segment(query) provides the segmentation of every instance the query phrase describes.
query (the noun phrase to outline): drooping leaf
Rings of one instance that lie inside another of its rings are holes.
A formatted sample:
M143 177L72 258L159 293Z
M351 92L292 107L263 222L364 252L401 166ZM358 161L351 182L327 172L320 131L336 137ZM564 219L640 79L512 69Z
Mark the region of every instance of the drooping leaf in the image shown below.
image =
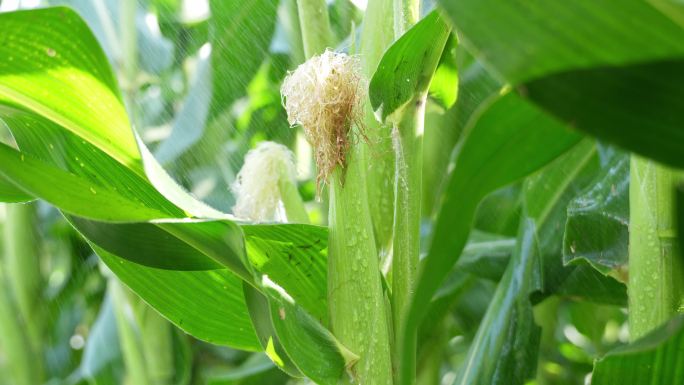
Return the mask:
M206 271L178 271L157 269L139 265L114 255L94 245L93 246L97 254L119 279L166 318L181 329L199 339L212 343L229 346L239 349L253 351L261 350L251 323L242 293L242 281L226 269Z
M30 201L34 199L32 196L16 186L2 175L0 175L0 201L5 202L11 203L26 202Z
M494 0L470 0L453 2L444 0L440 3L474 54L493 70L514 84L518 84L553 73L582 68L601 66L618 65L670 58L684 53L684 46L681 40L684 34L682 29L647 2L635 0L626 1L618 8L609 3L586 0L574 2L552 3L541 0L528 1L516 0L504 3ZM646 31L638 31L633 28L634 24L646 23L651 27ZM577 20L582 20L582 28L577 28Z
M17 107L43 116L91 143L139 175L143 175L137 145L122 102L114 76L101 48L87 26L72 9L61 7L21 11L0 14L0 56L6 59L0 63L0 103Z
M55 205L68 212L107 221L124 221L147 220L153 218L162 218L168 216L164 212L143 206L138 203L126 199L112 190L91 184L76 176L46 163L30 155L26 155L0 143L0 162L2 166L1 172L5 177L22 186L22 190L39 197Z
M278 368L292 377L299 378L304 377L285 351L280 341L271 319L271 313L269 299L258 290L245 282L243 286L244 297L256 332L257 337L265 353L269 358Z
M169 201L151 185L149 181L118 162L96 147L56 124L40 116L11 108L0 106L0 117L11 130L20 152L2 144L2 156L6 159L0 172L20 188L57 206L70 213L95 219L110 221L132 221L185 216L184 212Z
M286 298L275 293L270 288L270 306L272 322L279 339L288 355L293 358L295 365L309 378L319 384L326 385L338 384L340 380L345 373L345 369L351 366L358 358L339 344L330 331L326 329L299 306L291 302Z
M684 351L684 317L678 316L658 329L629 345L615 349L595 362L594 370L592 376L592 385L631 385L654 384L684 384L684 360L682 360L682 351Z
M288 292L290 296L312 316L325 326L328 322L327 289L327 247L328 235L325 229L311 226L297 225L254 225L242 227L246 237L248 257L254 268L261 273L266 275Z
M317 383L326 384L336 384L349 366L358 358L342 346L325 326L327 322L327 231L323 228L301 225L264 225L258 226L243 226L246 236L248 258L255 277L254 281L262 295L252 288L245 287L247 302L261 342L265 349L272 348L269 356L282 370L294 375L300 372ZM267 321L263 317L269 317L271 321Z
M104 250L138 264L159 269L185 271L196 271L221 269L225 267L178 238L154 224L146 223L112 224L92 221L77 217L70 217L69 221L83 236Z
M515 86L520 95L528 98L571 125L581 130L657 160L677 166L684 166L681 154L684 144L684 135L680 129L684 120L678 112L684 107L683 89L674 85L680 83L684 65L684 29L649 2L630 0L616 7L609 3L588 1L553 3L537 0L531 2L519 0L503 3L493 0L442 1L442 5L458 30L465 45L492 71ZM649 25L648 31L641 31L633 25ZM582 20L582 28L577 28L577 20Z

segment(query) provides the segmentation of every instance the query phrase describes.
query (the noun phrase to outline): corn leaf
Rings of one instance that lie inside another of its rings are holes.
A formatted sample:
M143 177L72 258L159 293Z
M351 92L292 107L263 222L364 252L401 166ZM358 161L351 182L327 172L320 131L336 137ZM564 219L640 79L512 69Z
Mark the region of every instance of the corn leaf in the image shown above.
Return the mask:
M684 109L683 89L676 86L682 82L684 63L684 29L674 21L677 17L671 14L677 7L655 7L652 3L636 0L625 1L618 7L611 3L586 0L559 3L540 0L530 1L516 0L503 3L495 0L468 0L459 2L445 1L441 3L463 41L477 58L499 77L511 83L520 95L529 99L573 127L654 159L676 166L684 166L681 155L684 145L683 116L674 112ZM642 30L638 25L649 25L648 30ZM577 28L577 20L582 20L582 28Z
M684 362L681 358L681 353L684 349L684 317L680 315L658 329L629 345L617 348L595 362L592 378L592 385L631 385L654 384L669 384L678 385L684 383Z

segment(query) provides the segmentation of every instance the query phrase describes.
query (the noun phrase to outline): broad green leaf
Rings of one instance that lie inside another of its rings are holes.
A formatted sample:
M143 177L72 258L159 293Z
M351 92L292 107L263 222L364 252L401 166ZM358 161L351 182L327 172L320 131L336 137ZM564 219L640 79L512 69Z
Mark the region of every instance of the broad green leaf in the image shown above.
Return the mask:
M628 254L629 196L629 172L630 158L624 154L617 153L612 155L602 166L601 171L588 188L578 196L568 205L567 212L568 216L565 226L565 232L563 242L563 260L566 265L583 259L604 274L608 274L614 271L619 273L626 268Z
M684 83L684 58L616 67L602 67L577 70L565 73L555 74L527 83L520 91L536 103L573 126L598 138L610 141L624 148L677 167L684 167L684 161L681 155L684 149L684 117L678 113L684 109L684 90L676 85Z
M327 322L327 232L324 228L302 225L242 226L246 236L247 254L255 276L254 280L262 296L253 289L245 286L247 302L261 342L265 349L272 348L269 356L280 368L289 373L300 372L317 383L326 384L336 384L345 371L358 357L344 348L324 326ZM263 317L269 317L272 322L267 322Z
M525 204L528 208L543 213L545 224L538 225L538 239L540 259L540 283L538 292L533 293L532 300L534 304L550 295L564 296L573 299L624 306L626 302L626 287L611 277L606 276L584 262L567 265L562 253L562 244L565 228L561 225L567 221L567 206L580 193L593 184L602 170L597 159L596 152L591 144L586 141L571 152L540 173L529 177L527 182L528 190L525 195ZM579 152L583 147L591 149L586 154L583 168L569 155Z
M159 269L187 271L217 270L225 267L156 225L149 223L114 224L93 221L77 217L70 217L69 221L83 236L103 249L112 254L138 264Z
M486 103L472 118L456 153L455 166L451 172L443 195L441 209L437 216L427 256L423 261L405 328L409 332L416 328L428 306L430 300L459 257L468 237L477 205L484 196L498 188L511 183L535 171L554 159L577 143L581 137L565 129L562 124L511 92ZM410 375L402 373L402 384L406 384ZM411 351L414 347L404 347L405 352ZM404 353L404 360L408 359L408 353Z
M5 58L0 63L0 103L17 107L43 116L91 143L138 174L143 175L137 145L118 91L113 73L98 43L87 26L77 14L68 8L57 7L0 14L0 57Z
M684 163L680 155L684 146L684 135L680 129L684 120L678 112L684 108L682 89L675 85L682 82L684 63L684 29L647 2L636 0L625 1L617 7L610 3L585 0L559 3L540 0L529 1L517 0L504 3L494 0L467 0L454 2L443 1L442 5L451 19L462 40L476 57L501 78L511 83L519 93L578 129L660 161L682 167ZM634 26L649 25L647 32ZM582 28L577 28L577 20L582 20Z
M3 202L13 203L22 202L26 202L30 201L34 199L30 194L28 194L21 189L16 186L10 181L0 174L0 201Z
M279 339L288 355L294 358L294 362L301 372L316 383L323 385L334 385L339 383L347 368L357 361L358 357L339 344L330 331L326 329L299 306L291 302L285 297L281 296L276 300L270 300L271 317L274 327ZM277 298L278 293L271 293L271 298Z
M120 222L185 216L185 212L170 202L150 184L147 179L130 170L96 147L54 123L42 117L11 108L0 106L0 117L10 129L19 147L20 152L2 144L2 152L7 160L0 169L0 173L19 187L37 196L70 213L94 219Z
M684 30L645 1L624 0L618 8L612 3L587 0L560 3L541 0L514 0L503 3L496 0L476 0L450 1L442 0L441 4L465 43L481 61L510 82L518 84L553 73L599 66L612 66L638 63L653 60L661 60L684 55ZM649 25L647 30L635 29L635 25ZM582 20L582 28L578 28L578 20Z
M30 155L26 155L0 143L0 162L3 166L0 170L4 177L10 179L16 184L21 185L24 191L41 198L57 206L67 212L108 221L124 221L147 220L153 218L162 218L168 215L164 212L143 206L136 202L124 198L120 195L106 187L96 186L68 172L59 169Z
M406 105L415 99L415 96L426 92L439 61L450 33L450 29L438 11L433 11L401 37L385 52L369 85L369 93L371 105L377 116L383 123L390 115L395 122L401 121L400 115Z
M157 269L137 264L116 256L95 245L91 244L98 255L103 261L116 275L123 282L145 301L170 321L181 329L199 339L212 343L229 346L238 349L254 351L261 350L252 325L242 293L242 281L228 270L194 271L178 271Z
M327 247L328 235L326 229L303 225L251 225L253 226L241 226L245 234L248 258L255 269L268 277L288 292L291 297L312 316L322 324L327 326L328 320L327 291Z
M629 345L615 349L595 362L594 370L592 376L592 385L632 385L655 384L684 384L684 360L682 360L682 351L684 351L684 317L678 316L658 329Z
M109 177L108 184L124 183L126 187L118 191L125 196L127 189L140 190L128 196L141 200L141 204L156 208L161 204L171 215L139 215L129 218L110 218L117 221L150 219L161 217L185 217L183 210L194 216L219 217L223 215L199 203L176 185L137 139L129 125L109 63L86 26L74 12L66 8L57 7L45 9L2 14L2 28L11 28L11 32L1 34L3 39L7 39L14 44L21 42L25 43L0 66L0 103L22 110L31 115L44 126L49 122L63 131L68 130L74 138L80 138L84 148L74 151L79 144L77 139L68 139L68 145L56 151L63 156L74 156L66 165L82 164L84 169L78 176ZM78 154L65 154L84 150L89 145L103 153L78 160ZM57 146L59 143L44 142L41 134L31 146ZM146 173L153 186L157 187L162 193L156 192L145 179ZM127 168L129 174L138 174L138 180L122 172ZM91 163L84 161L94 157L98 160ZM54 157L45 147L43 153ZM87 213L73 212L88 217ZM118 174L111 169L119 167ZM179 210L170 201L184 209ZM21 151L30 150L24 145ZM41 19L40 23L34 22L35 18ZM66 131L58 136L68 136ZM57 167L66 168L60 162ZM142 155L145 159L143 172ZM2 49L9 48L7 43Z
M292 377L299 378L304 377L284 350L273 325L271 318L269 299L257 289L243 281L243 290L244 296L248 309L258 339L265 353L269 358L278 368Z

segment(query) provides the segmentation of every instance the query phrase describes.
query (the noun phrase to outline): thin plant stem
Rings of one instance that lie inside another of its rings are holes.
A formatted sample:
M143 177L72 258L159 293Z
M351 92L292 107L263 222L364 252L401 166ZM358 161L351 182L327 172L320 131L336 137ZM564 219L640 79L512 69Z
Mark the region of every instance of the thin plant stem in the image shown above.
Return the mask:
M5 362L14 384L21 385L32 385L42 383L39 371L36 370L36 363L38 360L31 350L28 336L25 329L20 321L18 317L18 312L11 297L3 275L0 281L0 314L0 345L6 353Z
M296 0L285 0L282 2L283 22L285 31L288 36L288 41L292 43L291 63L294 67L304 62L305 56L303 42L301 36L301 30Z
M420 0L394 0L394 24L395 38L400 37L420 19Z
M33 353L32 344L25 324L21 317L20 312L13 297L8 274L4 269L8 252L8 235L12 234L12 223L10 218L6 218L5 223L0 224L6 237L0 238L0 244L3 258L0 258L0 346L5 353L5 364L12 383L19 385L30 385L42 383L42 362L41 355Z
M406 343L403 338L415 340L416 336L415 332L409 335L403 332L405 319L411 303L412 291L416 277L419 258L422 185L422 139L425 111L426 95L419 95L412 108L408 109L399 124L393 128L393 139L395 151L395 203L392 272L393 315L395 335L395 349L403 349ZM394 358L398 360L399 354L395 353ZM411 373L415 372L415 368L411 368ZM399 364L396 360L395 366ZM415 362L415 358L410 361Z
M282 178L279 182L279 189L288 222L293 223L299 223L306 224L310 223L309 217L301 197L294 182L288 178Z
M394 207L394 156L391 137L391 126L380 124L375 117L369 102L367 102L364 120L366 137L373 147L368 150L367 157L369 161L367 165L367 186L369 197L371 216L373 224L375 240L383 263L391 260ZM376 70L384 52L394 40L393 19L393 0L376 0L368 3L364 18L360 47L361 59L364 75L367 79L371 78Z
M681 175L667 167L633 155L631 162L630 179L629 286L629 316L630 338L636 340L663 324L675 315L684 297L684 267L680 258L676 230L675 206L676 182L682 180Z
M36 203L6 205L7 225L5 229L5 263L7 270L7 278L18 312L18 316L23 322L30 342L31 350L35 356L42 357L44 315L41 306L43 286L43 281L40 269L40 238L37 227ZM42 360L34 360L34 364L42 364ZM37 366L34 370L43 370Z
M419 93L411 102L398 123L393 126L392 137L395 156L395 192L393 236L392 282L393 316L395 334L394 347L394 363L397 373L411 373L406 379L409 383L415 383L416 377L416 351L404 352L404 355L412 355L410 360L400 360L402 350L416 345L416 331L409 333L403 331L410 306L418 267L420 248L420 229L422 196L423 136L427 93ZM418 21L419 17L420 0L395 0L394 17L395 35L397 39ZM411 368L398 368L400 362L404 365L410 364Z
M131 123L134 123L136 119L135 90L135 86L138 69L138 62L137 57L138 53L137 34L137 30L135 22L137 7L137 0L121 0L119 4L120 17L121 21L120 35L122 52L121 53L121 61L122 85L124 98L128 112L131 117Z
M122 353L129 383L136 384L145 384L149 383L146 369L144 352L141 343L140 332L136 327L133 310L125 292L126 290L116 278L111 278L108 282L108 291L112 301Z
M320 54L331 44L332 36L327 7L325 0L297 0L298 11L304 51L307 58Z
M176 373L173 352L174 351L173 340L173 326L164 318L158 313L146 304L138 299L133 297L136 295L130 291L129 301L137 300L140 301L139 305L136 310L139 313L137 319L143 333L141 333L143 353L147 363L146 372L150 385L161 385L172 384Z

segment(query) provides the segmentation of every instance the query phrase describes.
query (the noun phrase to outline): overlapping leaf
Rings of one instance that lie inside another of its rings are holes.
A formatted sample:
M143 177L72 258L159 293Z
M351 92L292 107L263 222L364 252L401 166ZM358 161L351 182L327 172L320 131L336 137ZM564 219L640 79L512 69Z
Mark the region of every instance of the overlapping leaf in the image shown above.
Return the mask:
M678 316L660 328L631 344L614 350L610 352L595 363L592 379L592 385L631 385L654 384L671 384L676 385L684 383L684 360L682 360L682 351L684 351L684 317Z
M137 145L118 91L117 84L109 65L100 47L85 23L71 9L59 7L0 14L0 56L4 58L0 64L0 103L16 106L43 116L91 143L138 174L143 175Z
M250 259L246 256L243 231L224 214L207 207L184 191L170 178L132 132L106 59L83 23L73 12L61 7L31 12L22 12L0 15L4 39L33 42L14 54L23 56L0 65L0 103L5 105L0 112L16 139L19 151L4 144L0 149L3 160L0 172L11 185L47 200L73 216L70 220L87 238L100 257L121 280L173 323L200 339L247 350L262 349L252 324L242 289L243 279L268 295L270 303L264 322L275 322L270 306L281 300L255 279L266 275L289 291L284 298L293 298L292 315L275 333L285 333L284 346L303 373L320 382L331 383L337 381L347 361L330 333L320 324L327 319L325 300L325 256L327 232L312 226L248 226L243 229L249 236L246 245ZM304 366L311 353L318 350L331 366ZM37 66L15 67L34 57ZM214 219L198 220L182 219L188 215ZM59 44L43 47L37 45L53 40ZM34 27L34 18L40 18L42 25ZM48 90L56 95L43 98ZM60 26L49 30L52 23Z
M463 42L493 72L516 87L519 93L574 127L652 158L677 166L684 166L681 153L684 146L683 117L675 112L684 109L684 91L675 85L680 83L684 65L684 29L677 22L676 7L654 7L652 3L636 0L623 1L618 7L606 2L582 1L557 3L540 0L530 1L519 0L502 3L495 0L467 0L463 1L443 1L442 5L451 19ZM638 25L650 25L646 31Z

